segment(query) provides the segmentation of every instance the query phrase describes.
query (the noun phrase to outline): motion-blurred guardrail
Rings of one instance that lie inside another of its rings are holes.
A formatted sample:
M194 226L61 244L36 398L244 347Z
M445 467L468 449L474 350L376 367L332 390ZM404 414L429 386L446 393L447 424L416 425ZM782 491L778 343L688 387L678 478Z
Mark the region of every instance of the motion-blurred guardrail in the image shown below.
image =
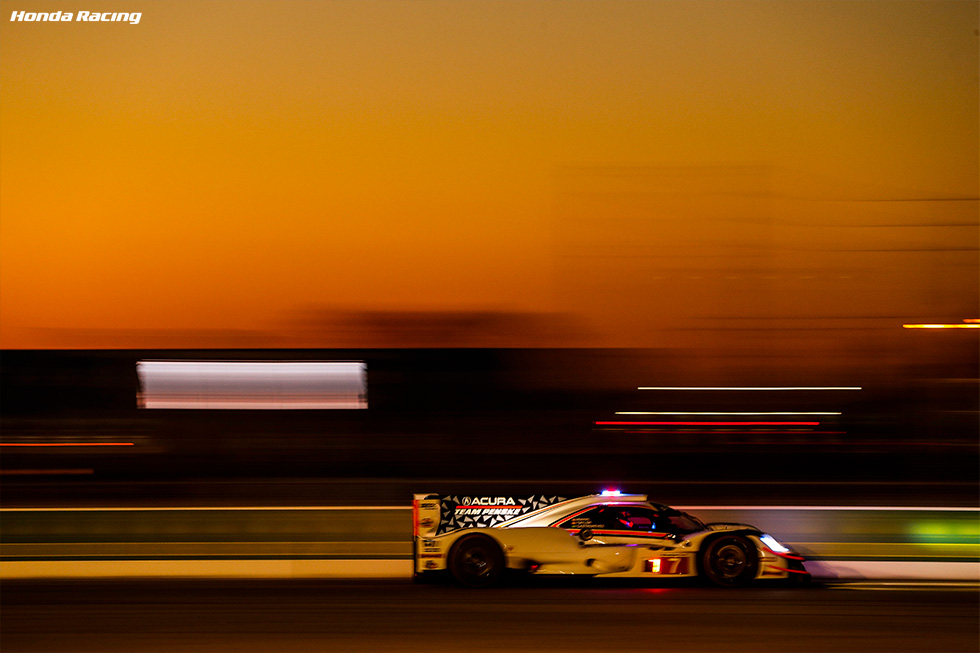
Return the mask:
M367 507L16 509L0 510L0 577L81 576L368 576L409 575L411 554L411 511L406 505ZM807 567L817 578L980 580L980 508L691 506L683 508L705 521L748 523L760 527L807 556Z

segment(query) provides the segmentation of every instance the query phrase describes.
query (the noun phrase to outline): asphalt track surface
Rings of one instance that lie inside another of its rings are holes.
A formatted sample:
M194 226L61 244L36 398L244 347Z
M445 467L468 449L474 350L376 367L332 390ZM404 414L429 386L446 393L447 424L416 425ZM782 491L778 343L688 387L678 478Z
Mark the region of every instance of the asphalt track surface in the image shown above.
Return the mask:
M5 653L237 652L382 651L585 651L672 650L690 652L794 651L800 653L823 652L934 651L975 653L980 647L980 596L975 585L959 586L862 584L726 590L685 583L662 585L556 580L488 590L466 590L446 585L413 585L409 580L281 581L234 580L4 581L0 590L0 649Z

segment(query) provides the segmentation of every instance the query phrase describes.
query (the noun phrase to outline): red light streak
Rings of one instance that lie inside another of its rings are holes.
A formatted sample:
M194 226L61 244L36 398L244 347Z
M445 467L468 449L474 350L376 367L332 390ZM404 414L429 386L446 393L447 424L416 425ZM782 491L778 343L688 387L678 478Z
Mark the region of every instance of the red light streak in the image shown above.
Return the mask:
M94 474L94 469L17 469L13 470L0 470L0 475L89 475Z
M766 547L770 553L772 553L777 556L788 559L793 560L801 561L805 561L805 558L800 556L776 551L768 547Z
M91 446L135 446L135 443L129 442L72 442L68 443L0 443L0 447L68 447Z
M631 530L618 530L598 529L593 531L593 534L599 536L603 535L625 537L652 538L661 539L669 537L669 533L650 532ZM582 529L564 529L573 534L578 534Z
M769 565L769 569L776 570L783 572L802 574L806 574L809 572L780 567L773 565Z

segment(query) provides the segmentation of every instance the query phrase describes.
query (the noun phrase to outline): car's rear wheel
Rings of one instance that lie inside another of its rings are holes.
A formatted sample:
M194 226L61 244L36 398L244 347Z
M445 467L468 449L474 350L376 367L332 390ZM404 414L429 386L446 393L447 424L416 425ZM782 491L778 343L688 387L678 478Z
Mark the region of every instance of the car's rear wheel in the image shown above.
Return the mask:
M701 560L701 569L702 575L714 584L725 587L740 587L749 584L756 576L758 569L758 554L752 542L743 536L737 535L726 535L715 539L709 542L704 550Z
M448 561L448 567L455 581L462 586L474 588L481 588L491 586L499 580L504 568L504 555L497 543L491 538L485 535L475 534L465 536L455 543L449 554Z

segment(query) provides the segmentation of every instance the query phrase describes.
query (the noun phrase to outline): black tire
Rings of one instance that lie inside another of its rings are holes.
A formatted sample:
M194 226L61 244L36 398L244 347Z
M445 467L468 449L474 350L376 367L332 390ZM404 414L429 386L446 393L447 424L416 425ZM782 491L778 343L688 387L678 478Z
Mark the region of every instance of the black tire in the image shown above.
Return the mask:
M758 570L758 553L753 543L744 536L736 535L725 535L710 541L704 549L701 559L701 575L708 580L716 585L724 587L742 587L752 582L756 577Z
M448 558L448 568L454 579L459 585L471 588L484 588L495 584L500 578L503 572L505 564L504 556L498 544L490 537L480 534L466 535L456 542L450 551Z

